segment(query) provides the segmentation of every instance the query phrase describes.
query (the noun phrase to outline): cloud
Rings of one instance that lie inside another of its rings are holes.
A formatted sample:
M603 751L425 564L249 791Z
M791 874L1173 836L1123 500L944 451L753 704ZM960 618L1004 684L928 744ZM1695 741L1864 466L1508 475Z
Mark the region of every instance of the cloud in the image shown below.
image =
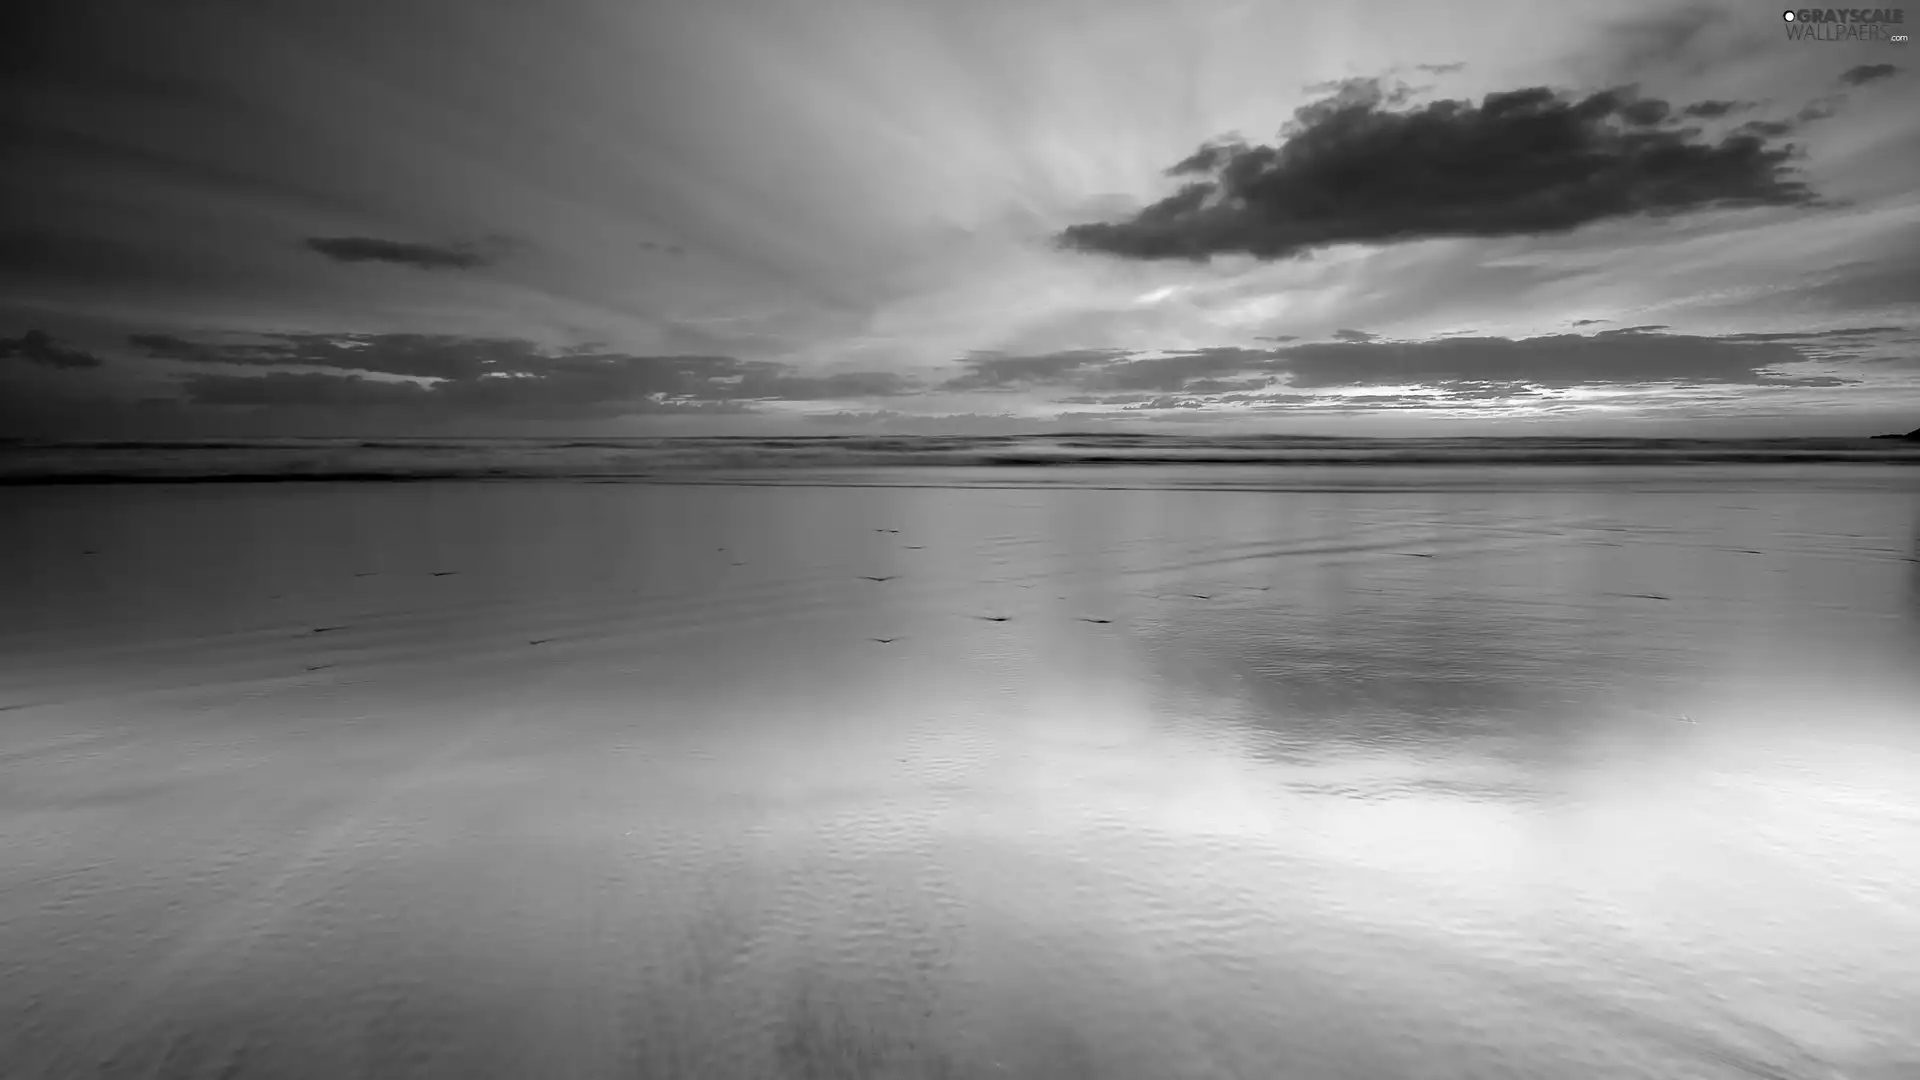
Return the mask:
M1757 385L1769 388L1830 388L1843 386L1856 385L1859 381L1836 376L1804 376L1802 377L1778 377Z
M1369 412L1384 410L1425 410L1470 408L1490 402L1507 402L1540 398L1541 392L1522 383L1482 383L1462 382L1416 392L1340 394L1317 394L1293 392L1246 393L1229 394L1209 402L1181 395L1167 395L1141 401L1130 407L1142 410L1187 409L1217 405L1262 411Z
M1318 343L1293 346L1274 357L1293 388L1471 383L1503 383L1562 388L1586 385L1708 382L1758 385L1779 380L1765 369L1804 360L1796 349L1777 343L1740 343L1705 337L1655 333L1637 329L1606 331L1589 336L1568 334L1522 339L1488 337L1443 339L1421 342Z
M1795 123L1807 123L1831 118L1847 105L1850 99L1846 90L1827 93L1810 101L1793 117ZM1835 81L1845 87L1857 87L1898 74L1900 69L1891 64L1857 65L1841 74ZM1785 133L1785 125L1773 124L1766 127ZM1759 125L1749 124L1744 128L1753 129Z
M1421 90L1397 80L1390 83L1383 77L1371 76L1356 76L1321 81L1303 86L1301 91L1312 94L1328 95L1328 100L1346 102L1366 100L1390 107L1402 106L1410 102ZM1172 173L1188 171L1181 166L1176 166Z
M550 380L618 377L620 392L635 394L667 393L710 398L813 400L905 394L913 388L906 379L893 372L852 372L805 376L781 364L710 355L634 355L588 347L550 354L524 339L395 333L375 335L273 334L238 343L205 343L159 334L131 335L128 341L153 356L192 363L277 367L318 367L395 376L465 382L506 377Z
M795 374L784 365L768 362L757 362L747 365L743 375L726 396L737 399L806 401L833 400L852 398L897 396L911 392L915 387L909 380L895 372L853 372L812 376Z
M238 343L202 343L162 334L131 335L128 342L153 356L180 361L250 366L295 366L320 367L414 377L454 379L472 378L489 373L525 373L537 370L543 359L538 349L519 339L413 334L356 335L352 334L282 334L259 335L256 340Z
M1752 332L1728 335L1719 340L1735 342L1779 342L1789 344L1807 360L1864 365L1855 370L1870 371L1873 365L1897 365L1910 361L1913 355L1912 347L1916 340L1914 327L1886 325L1839 328L1821 331Z
M1137 404L1153 400L1155 395L1145 394L1095 395L1087 394L1054 397L1050 399L1053 403L1075 405L1120 405Z
M1839 81L1846 85L1856 87L1875 81L1895 76L1901 69L1890 63L1859 65L1849 69L1839 77Z
M1719 340L1737 342L1810 341L1825 339L1854 339L1909 332L1911 328L1896 326L1872 326L1868 327L1844 328L1812 332L1777 332L1743 333L1722 336Z
M1353 342L1362 342L1374 340L1378 335L1363 331L1348 329L1338 329L1333 335L1337 340Z
M976 353L964 362L965 373L947 381L942 388L956 391L1009 389L1036 383L1057 382L1064 376L1079 369L1112 362L1130 355L1124 350L1088 349L1065 351L1036 355L1007 355L995 352Z
M1845 93L1834 93L1809 101L1793 118L1793 123L1808 123L1828 119L1834 116L1849 101Z
M1415 70L1430 74L1438 75L1456 73L1464 69L1466 65L1462 62L1438 64L1421 64L1415 65Z
M903 435L974 436L987 437L1027 434L1048 425L1032 418L1007 414L954 413L944 414L914 414L881 410L866 412L845 412L829 414L813 414L798 418L806 424L858 430L862 435L892 436Z
M1655 98L1648 98L1629 102L1619 108L1618 114L1627 124L1640 127L1654 126L1667 119L1672 111L1672 106L1664 100Z
M1229 347L1215 347L1174 353L1163 357L1124 360L1107 364L1097 370L1080 372L1079 384L1086 389L1148 391L1189 389L1192 380L1259 374L1272 365L1273 352Z
M783 364L706 355L634 355L592 347L550 352L522 339L405 334L363 335L277 334L241 342L196 342L169 335L140 334L128 340L151 356L200 365L270 369L265 376L196 372L181 382L192 402L215 405L397 406L475 411L600 416L672 411L745 411L755 401L810 401L899 396L917 388L894 372L801 373ZM332 371L286 370L318 367Z
M1683 106L1681 114L1688 117L1706 119L1720 118L1734 111L1740 111L1753 107L1753 103L1727 100L1707 100Z
M437 269L472 269L490 264L495 259L469 243L443 246L395 241L368 237L310 237L303 242L306 247L333 260L341 262L382 262L428 270Z
M1264 389L1273 382L1273 377L1264 377L1233 380L1211 379L1200 379L1189 382L1182 388L1185 392L1196 394L1221 394L1254 392Z
M502 417L584 419L667 413L741 413L749 410L738 402L671 399L663 396L637 396L623 392L618 380L564 375L556 378L491 378L467 382L446 382L429 386L348 375L274 372L258 376L192 374L181 381L187 401L195 405L362 410L404 410L415 416L489 415Z
M874 411L851 412L847 411L824 414L810 414L804 417L805 422L827 426L849 426L854 427L871 426L903 419L903 414L889 410L872 410Z
M1176 409L1199 409L1207 407L1207 403L1198 399L1169 396L1162 396L1137 404L1122 406L1127 410L1154 411Z
M103 364L100 359L86 352L60 346L46 332L39 330L30 330L15 338L0 338L0 358L16 358L47 367L70 369L99 367Z
M1616 89L1574 100L1543 86L1486 95L1481 103L1443 101L1400 111L1377 82L1353 81L1335 95L1300 108L1276 147L1229 140L1205 145L1167 171L1174 177L1202 177L1124 220L1071 225L1055 239L1064 248L1142 259L1204 259L1217 254L1245 254L1269 261L1340 243L1376 243L1445 237L1491 237L1562 233L1604 220L1726 207L1805 205L1817 199L1795 172L1791 147L1771 147L1760 133L1743 132L1706 142L1697 128L1662 124L1672 106Z
M1601 324L1610 320L1601 319L1578 319L1571 324L1576 327L1581 327Z
M1422 387L1455 400L1480 400L1534 394L1541 390L1596 386L1725 384L1759 387L1833 385L1834 375L1793 376L1774 369L1809 361L1809 350L1770 335L1710 337L1662 333L1663 327L1645 325L1588 335L1564 334L1529 338L1449 337L1409 342L1351 339L1279 346L1271 349L1209 348L1157 356L1076 354L1069 364L1060 353L1039 357L994 357L995 371L1020 373L1008 380L1029 389L1057 388L1065 394L1051 399L1064 404L1166 406L1155 401L1218 396L1221 402L1253 403L1283 393L1375 387ZM1830 336L1874 334L1887 328L1821 332ZM964 378L973 389L981 381L972 369ZM1431 404L1432 392L1420 396Z
M379 381L359 377L306 373L272 373L262 376L193 375L182 381L186 397L195 404L218 405L284 406L330 405L334 406L415 405L425 403L432 392L416 383Z

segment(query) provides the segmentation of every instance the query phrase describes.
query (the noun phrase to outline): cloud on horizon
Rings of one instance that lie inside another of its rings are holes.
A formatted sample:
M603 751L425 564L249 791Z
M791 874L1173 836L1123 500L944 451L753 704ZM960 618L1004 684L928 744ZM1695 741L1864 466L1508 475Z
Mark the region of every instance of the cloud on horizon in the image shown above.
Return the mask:
M1428 418L1567 416L1595 400L1625 402L1655 413L1687 400L1702 408L1724 408L1741 394L1826 391L1894 378L1912 363L1920 328L1891 325L1701 336L1648 325L1591 333L1512 338L1485 335L1396 340L1355 330L1263 348L1213 347L1177 351L1077 350L1032 355L973 353L944 381L929 385L891 372L804 373L787 365L719 356L646 356L579 348L548 351L526 341L407 335L260 335L257 340L210 342L143 333L127 338L148 360L174 368L140 403L147 413L179 421L250 418L268 430L406 427L488 433L500 424L621 422L644 418L724 420L895 431L1029 430L1057 422L1121 422L1130 417L1185 423L1259 415ZM37 331L0 343L7 352L49 367L84 367L64 357L92 356ZM62 408L79 407L81 399L69 383Z
M1136 259L1202 259L1231 253L1276 260L1337 244L1561 233L1610 219L1720 208L1814 205L1817 196L1797 172L1794 148L1767 145L1767 136L1750 128L1707 141L1699 128L1671 123L1673 107L1663 99L1638 97L1625 87L1577 98L1543 86L1486 94L1479 105L1451 99L1403 109L1404 89L1389 90L1378 80L1351 80L1340 92L1299 108L1276 146L1229 140L1212 142L1166 171L1172 177L1206 177L1120 221L1071 225L1056 238L1066 248ZM1682 106L1682 110L1729 111L1733 106L1718 101Z
M486 413L574 413L583 417L630 415L678 411L745 412L755 402L840 400L897 396L912 391L912 383L898 373L868 371L804 374L785 364L705 355L642 355L585 348L550 351L524 340L412 334L352 335L282 333L238 342L207 343L161 334L131 334L127 341L150 357L201 366L266 369L265 376L196 371L181 381L188 402L209 405L403 406Z
M675 399L635 392L627 372L607 368L599 371L572 370L536 377L451 381L430 385L376 380L356 375L272 372L259 377L192 374L181 381L187 402L195 405L404 411L425 418L453 416L584 420L667 413L735 413L748 411L740 402Z
M1455 390L1468 387L1481 397L1492 387L1536 390L1607 386L1703 385L1787 386L1832 385L1807 381L1835 376L1791 375L1773 369L1814 359L1799 346L1822 335L1752 335L1713 337L1664 333L1664 327L1642 325L1585 335L1563 334L1522 339L1482 336L1437 338L1421 341L1385 341L1353 331L1338 332L1334 341L1282 345L1271 349L1203 348L1157 356L1091 351L1034 356L978 356L965 361L965 373L947 383L946 388L1005 391L1055 387L1069 394L1070 403L1123 403L1145 399L1091 395L1124 391L1148 395L1171 392L1199 395L1243 393L1270 382L1294 390L1346 389L1381 386L1423 386ZM1894 328L1872 328L1835 332L1835 336L1871 336Z

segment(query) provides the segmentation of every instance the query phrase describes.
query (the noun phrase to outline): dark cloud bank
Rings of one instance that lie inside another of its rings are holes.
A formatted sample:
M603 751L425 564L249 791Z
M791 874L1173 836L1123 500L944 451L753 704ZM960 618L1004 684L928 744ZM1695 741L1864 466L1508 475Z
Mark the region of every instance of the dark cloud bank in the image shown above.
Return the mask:
M1490 237L1563 232L1602 220L1726 207L1810 205L1818 197L1795 173L1795 149L1768 141L1791 128L1750 124L1713 139L1689 121L1721 117L1748 106L1732 101L1706 101L1680 106L1618 88L1577 98L1542 87L1489 94L1478 104L1450 99L1410 108L1404 88L1388 92L1377 80L1353 80L1332 96L1301 108L1273 147L1229 139L1205 146L1167 172L1191 182L1126 220L1071 225L1056 240L1067 248L1139 259L1195 259L1234 253L1274 260L1329 245L1462 236ZM1882 76L1877 67L1853 69L1843 81L1855 85Z

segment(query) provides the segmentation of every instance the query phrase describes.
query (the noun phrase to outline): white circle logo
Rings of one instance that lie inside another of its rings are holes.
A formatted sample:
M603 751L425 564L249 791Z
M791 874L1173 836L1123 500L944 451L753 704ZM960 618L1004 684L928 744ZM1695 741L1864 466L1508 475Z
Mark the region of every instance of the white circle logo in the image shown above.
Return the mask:
M1783 19L1788 22L1791 22L1795 21L1796 17L1795 13L1791 10L1783 12Z

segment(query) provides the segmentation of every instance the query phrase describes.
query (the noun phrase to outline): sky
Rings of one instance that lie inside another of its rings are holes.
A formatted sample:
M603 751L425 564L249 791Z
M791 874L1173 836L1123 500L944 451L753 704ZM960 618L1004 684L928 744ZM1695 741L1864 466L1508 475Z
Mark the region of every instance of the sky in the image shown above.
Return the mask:
M611 435L1106 430L1384 435L1856 435L1920 425L1920 123L1910 46L1873 35L1790 41L1779 10L1752 4L1179 0L545 0L540 4L64 0L0 33L0 356L0 435L91 439L228 435Z

